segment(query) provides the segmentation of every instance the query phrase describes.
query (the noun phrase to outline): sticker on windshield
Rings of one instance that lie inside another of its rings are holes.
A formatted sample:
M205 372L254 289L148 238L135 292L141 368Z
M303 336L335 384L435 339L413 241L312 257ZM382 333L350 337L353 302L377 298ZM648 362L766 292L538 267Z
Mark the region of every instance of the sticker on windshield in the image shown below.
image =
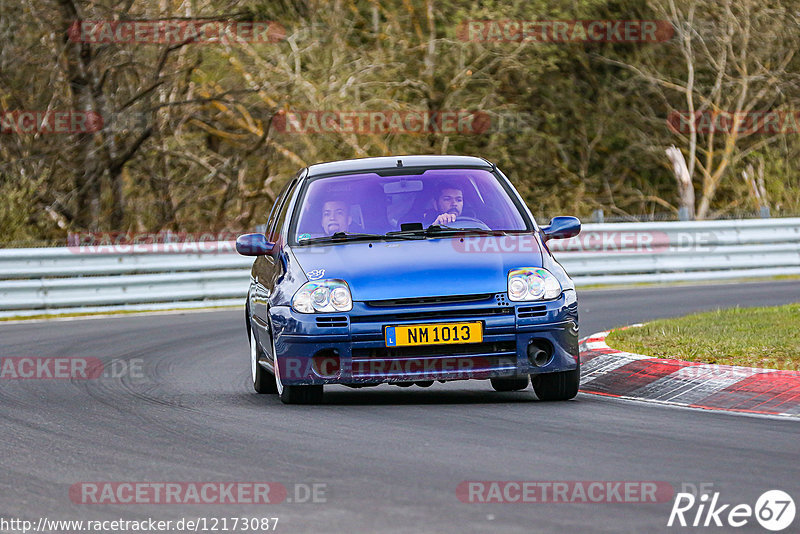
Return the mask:
M325 270L323 269L316 269L306 273L307 276L309 280L316 280L321 278L324 276Z
M303 233L298 237L298 241L302 241L311 238L311 234L307 233Z

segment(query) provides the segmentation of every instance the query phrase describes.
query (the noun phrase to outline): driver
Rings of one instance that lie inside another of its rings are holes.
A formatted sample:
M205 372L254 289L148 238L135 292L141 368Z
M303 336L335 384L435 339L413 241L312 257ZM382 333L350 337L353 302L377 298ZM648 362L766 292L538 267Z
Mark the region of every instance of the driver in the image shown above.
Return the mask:
M332 199L325 202L322 209L321 225L326 236L331 236L337 232L348 232L349 228L352 223L352 218L350 214L350 207L346 201L339 199Z
M454 222L462 213L464 204L462 190L459 186L448 182L444 182L438 187L435 199L436 211L440 213L432 224L435 225L447 225Z

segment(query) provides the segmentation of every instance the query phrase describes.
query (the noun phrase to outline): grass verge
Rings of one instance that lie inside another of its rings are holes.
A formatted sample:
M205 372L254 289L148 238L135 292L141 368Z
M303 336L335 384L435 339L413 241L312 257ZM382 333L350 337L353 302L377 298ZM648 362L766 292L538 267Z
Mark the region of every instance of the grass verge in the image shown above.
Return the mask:
M677 359L696 362L800 371L800 304L791 304L786 306L754 308L736 308L695 314L675 319L656 320L641 327L613 331L606 340L609 346L621 350L653 357Z
M584 290L605 290L632 289L654 287L670 287L693 286L724 285L743 283L751 283L790 280L800 280L800 275L779 275L768 277L749 277L715 280L678 281L668 282L643 282L620 284L598 284L580 285L575 288L579 291Z
M166 313L181 312L205 311L216 310L235 309L240 306L225 306L213 306L193 308L176 308L145 310L116 310L89 312L43 314L18 316L0 317L0 323L5 322L14 322L30 320L63 319L66 318L84 318L124 315L140 315Z

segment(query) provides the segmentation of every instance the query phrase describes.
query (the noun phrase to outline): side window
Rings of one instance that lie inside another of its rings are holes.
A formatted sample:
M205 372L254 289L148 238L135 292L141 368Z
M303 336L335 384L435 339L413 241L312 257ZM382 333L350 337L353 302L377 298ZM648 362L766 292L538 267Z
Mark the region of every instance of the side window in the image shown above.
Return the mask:
M267 229L265 233L271 242L276 233L274 232L278 215L281 210L282 204L287 195L291 185L292 187L293 180L289 180L277 197L271 209L266 227Z
M274 236L276 240L279 238L285 219L292 196L295 190L295 187L298 182L297 180L293 180L288 186L288 188L283 196L279 212L270 226L270 235Z

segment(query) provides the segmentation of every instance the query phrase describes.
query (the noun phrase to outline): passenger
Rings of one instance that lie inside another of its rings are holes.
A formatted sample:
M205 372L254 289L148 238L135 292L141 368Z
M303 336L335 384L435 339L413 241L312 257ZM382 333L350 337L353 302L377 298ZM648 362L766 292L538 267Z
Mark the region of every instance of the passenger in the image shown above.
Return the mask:
M338 232L348 232L349 228L352 223L352 218L350 214L350 207L346 201L339 199L333 199L325 202L323 206L321 224L325 235L330 236Z

